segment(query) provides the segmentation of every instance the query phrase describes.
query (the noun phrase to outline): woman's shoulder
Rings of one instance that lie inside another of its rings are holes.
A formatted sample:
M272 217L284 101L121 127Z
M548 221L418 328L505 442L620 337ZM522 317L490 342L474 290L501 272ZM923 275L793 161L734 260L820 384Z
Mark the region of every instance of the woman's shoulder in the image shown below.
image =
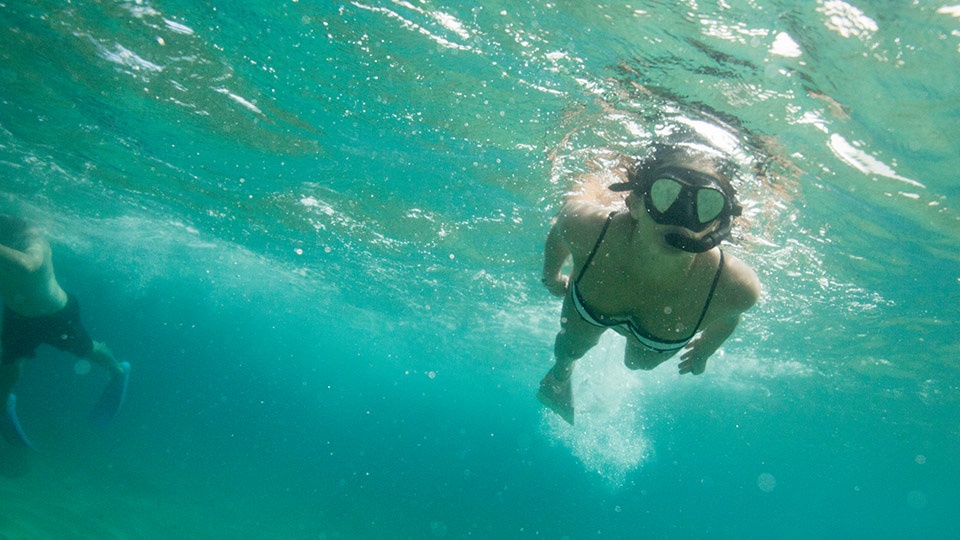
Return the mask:
M574 252L592 248L612 213L610 208L583 201L568 201L563 206L557 218L557 224L564 240L570 246Z
M718 291L724 299L724 303L731 309L739 311L745 311L754 305L759 299L761 292L761 285L758 277L754 270L746 263L734 255L724 251L724 267L718 287Z
M612 212L611 208L588 201L578 200L568 200L563 205L560 211L559 216L564 222L581 226L588 226L598 223L602 224Z

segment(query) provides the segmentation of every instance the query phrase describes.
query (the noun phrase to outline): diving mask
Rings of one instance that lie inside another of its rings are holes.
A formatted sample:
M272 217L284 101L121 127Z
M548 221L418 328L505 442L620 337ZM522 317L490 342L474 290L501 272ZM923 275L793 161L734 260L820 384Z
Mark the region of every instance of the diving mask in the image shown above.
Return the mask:
M638 196L643 198L648 215L658 224L683 228L697 234L718 223L716 229L700 238L696 238L678 231L671 231L663 236L667 244L689 252L699 253L713 248L729 235L733 217L740 215L741 210L716 177L696 170L674 166L669 166L650 170L637 170L630 181L610 186L613 191L633 190Z
M685 169L673 168L658 171L644 194L646 208L652 219L659 224L682 227L695 232L701 232L713 224L730 206L728 199L714 179L708 175Z

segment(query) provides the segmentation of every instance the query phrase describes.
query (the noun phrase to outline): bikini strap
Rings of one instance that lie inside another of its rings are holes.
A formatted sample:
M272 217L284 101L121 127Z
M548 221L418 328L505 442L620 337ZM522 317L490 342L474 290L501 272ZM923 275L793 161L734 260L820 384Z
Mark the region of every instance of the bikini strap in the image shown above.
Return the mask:
M703 310L694 330L694 335L697 333L709 307L721 274L724 264L724 255L722 249L720 250L720 257L718 267L710 288Z
M608 216L592 250L589 254L576 279L574 283L578 285L585 271L589 266L597 252L616 212L611 212Z

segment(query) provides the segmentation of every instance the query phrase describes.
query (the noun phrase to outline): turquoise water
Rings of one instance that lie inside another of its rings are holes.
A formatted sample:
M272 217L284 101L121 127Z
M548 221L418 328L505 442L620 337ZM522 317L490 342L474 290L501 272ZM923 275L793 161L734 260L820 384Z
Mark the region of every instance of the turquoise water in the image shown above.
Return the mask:
M0 446L0 536L11 538L698 538L947 538L959 535L960 436L958 346L960 264L960 7L946 2L578 2L324 1L192 2L0 2L0 211L22 214L49 232L61 283L79 298L89 331L134 365L128 403L108 431L95 431L82 421L106 376L53 349L41 349L17 388L21 420L40 450L28 455ZM578 426L570 428L542 409L533 396L550 360L560 305L538 285L542 242L571 178L609 151L636 152L670 126L697 127L749 169L738 188L748 212L729 249L756 268L764 295L701 377L678 377L672 362L652 372L629 372L621 362L622 338L608 335L577 371Z

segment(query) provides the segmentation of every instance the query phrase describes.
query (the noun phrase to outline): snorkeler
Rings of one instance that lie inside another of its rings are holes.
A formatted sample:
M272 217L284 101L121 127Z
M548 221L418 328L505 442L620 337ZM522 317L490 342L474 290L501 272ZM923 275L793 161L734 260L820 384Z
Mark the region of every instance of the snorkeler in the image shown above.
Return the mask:
M128 362L118 363L108 348L102 343L93 341L81 323L77 300L62 289L55 278L50 246L39 230L20 218L0 214L0 297L4 305L1 342L0 373L0 433L10 444L32 447L21 426L16 414L16 398L12 391L21 374L23 359L34 356L36 348L42 344L48 344L86 359L108 370L112 377L90 415L90 420L96 424L103 424L113 418L123 402L130 370Z
M742 315L759 299L760 283L752 268L717 246L729 235L734 218L741 213L730 179L722 173L718 158L698 147L684 144L657 147L651 157L612 173L621 181L604 188L600 174L582 177L577 190L567 196L546 240L542 282L551 293L564 298L561 315L561 328L554 343L555 364L540 383L538 399L569 423L575 422L571 377L575 362L593 348L606 330L612 329L626 337L624 361L627 368L651 370L684 349L679 362L679 374L704 372L707 360L735 330ZM625 210L611 212L609 205L622 197L609 192L627 192ZM573 265L570 276L562 275L563 264L571 256Z

